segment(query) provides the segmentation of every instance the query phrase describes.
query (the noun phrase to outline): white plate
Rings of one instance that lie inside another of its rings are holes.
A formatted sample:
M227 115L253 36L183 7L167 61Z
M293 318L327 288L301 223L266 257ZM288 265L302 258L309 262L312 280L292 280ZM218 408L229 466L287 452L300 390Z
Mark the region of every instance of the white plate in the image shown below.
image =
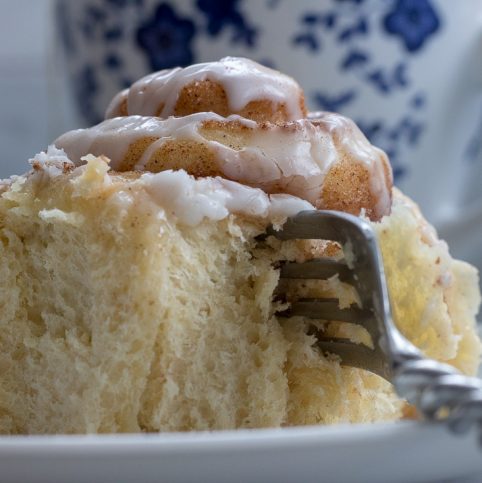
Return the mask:
M334 482L404 482L451 481L455 478L470 478L461 481L482 481L473 475L482 473L482 453L474 433L461 437L451 436L444 428L415 422L401 422L386 424L298 428L200 433L145 435L0 437L0 482L67 482L71 483L82 482L211 482Z

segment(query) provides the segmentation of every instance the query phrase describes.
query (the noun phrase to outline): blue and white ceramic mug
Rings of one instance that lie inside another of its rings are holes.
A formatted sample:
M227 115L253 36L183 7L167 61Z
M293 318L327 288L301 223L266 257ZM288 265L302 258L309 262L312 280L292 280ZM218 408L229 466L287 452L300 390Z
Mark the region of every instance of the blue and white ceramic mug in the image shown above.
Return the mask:
M100 120L109 101L116 92L150 71L197 62L216 60L227 55L248 57L292 75L304 87L308 105L313 110L332 110L346 114L357 122L372 142L386 150L391 159L397 185L419 202L428 218L450 239L456 239L457 254L482 264L482 0L472 0L287 0L95 0L81 1L57 0L56 18L79 111L85 123L94 123Z

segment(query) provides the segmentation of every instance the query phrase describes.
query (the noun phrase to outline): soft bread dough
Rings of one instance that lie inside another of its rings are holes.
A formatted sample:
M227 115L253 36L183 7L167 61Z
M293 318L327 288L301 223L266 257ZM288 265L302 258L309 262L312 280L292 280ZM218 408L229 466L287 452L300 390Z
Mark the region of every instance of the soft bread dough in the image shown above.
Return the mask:
M293 79L244 59L224 59L219 62L157 73L140 81L114 100L109 111L119 114L140 114L110 119L93 128L69 132L55 142L68 153L54 147L32 159L32 172L0 182L0 434L91 433L206 430L394 420L409 412L388 382L363 370L341 366L337 357L319 353L309 327L314 324L326 333L370 345L363 328L348 323L277 319L275 290L282 290L289 302L301 297L337 297L343 308L359 302L355 289L336 278L320 281L279 281L279 260L301 261L322 256L341 258L340 246L328 241L259 239L269 225L280 226L290 214L321 207L346 211L370 218L382 250L396 324L400 330L429 356L453 365L469 375L476 372L481 349L474 319L480 302L477 272L472 266L452 259L445 243L439 240L414 203L392 187L391 171L384 153L370 145L352 122L334 113L315 113L307 120L302 91Z
M403 405L385 380L360 370L340 366L336 359L319 353L304 319L278 320L273 314L272 295L279 279L273 263L280 259L303 260L324 254L337 257L337 248L307 241L280 242L271 239L262 247L254 240L269 222L269 216L226 215L216 220L207 215L195 225L185 223L186 212L173 212L173 201L159 198L140 175L110 173L104 159L90 158L88 164L77 168L65 162L54 165L37 163L33 174L2 184L0 203L0 434L166 431L268 427L289 425L392 420L400 417ZM476 333L475 316L480 298L475 268L451 258L445 244L437 239L412 203L395 191L391 215L372 225L379 236L397 324L405 335L431 355L473 375L478 364L480 343ZM345 306L356 301L356 293L335 278L308 288L317 296L338 297ZM363 338L354 326L333 322L325 329L360 342ZM166 172L149 176L176 176Z

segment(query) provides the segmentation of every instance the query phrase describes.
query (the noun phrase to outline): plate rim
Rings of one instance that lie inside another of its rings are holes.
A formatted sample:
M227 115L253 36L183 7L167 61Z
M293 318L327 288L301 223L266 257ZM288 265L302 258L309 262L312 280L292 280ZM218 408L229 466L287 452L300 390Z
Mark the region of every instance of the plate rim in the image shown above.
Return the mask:
M70 452L77 449L111 447L119 451L135 446L139 451L153 449L170 452L175 451L197 450L232 449L234 445L239 451L244 447L264 449L269 448L281 448L297 444L312 445L327 444L334 446L360 443L373 444L394 438L412 437L416 433L425 435L432 432L437 433L445 430L440 425L423 421L401 421L367 423L299 426L278 428L247 429L181 432L98 434L88 434L22 435L0 436L0 455L8 450L33 450L41 452L49 452L55 449L63 453Z

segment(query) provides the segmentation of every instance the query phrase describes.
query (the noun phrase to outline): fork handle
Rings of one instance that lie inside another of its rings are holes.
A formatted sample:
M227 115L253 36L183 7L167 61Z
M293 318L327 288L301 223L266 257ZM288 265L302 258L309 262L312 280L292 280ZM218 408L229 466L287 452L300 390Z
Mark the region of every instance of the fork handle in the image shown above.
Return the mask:
M451 366L424 358L415 358L399 362L395 368L393 378L393 383L398 394L416 407L426 419L433 421L444 421L454 433L464 433L474 425L478 425L479 432L482 432L482 383L478 378L465 376ZM478 434L480 439L482 445L482 434Z

